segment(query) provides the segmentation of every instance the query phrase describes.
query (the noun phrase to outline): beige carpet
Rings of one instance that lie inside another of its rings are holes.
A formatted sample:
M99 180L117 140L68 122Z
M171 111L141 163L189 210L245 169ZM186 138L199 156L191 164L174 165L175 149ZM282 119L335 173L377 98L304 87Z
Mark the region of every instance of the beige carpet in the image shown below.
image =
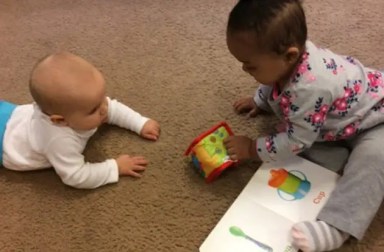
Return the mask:
M220 120L227 120L236 133L256 136L270 127L273 117L267 116L250 120L235 115L230 106L237 97L254 92L255 84L241 69L239 64L228 54L225 42L225 30L227 15L235 1L231 0L104 0L28 0L0 0L0 97L18 103L26 103L31 101L27 86L29 71L36 60L57 50L68 50L84 57L101 69L107 78L109 95L117 98L143 113L160 121L163 127L160 142L151 143L123 130L113 127L103 127L89 144L85 155L89 160L95 161L125 153L145 155L152 162L142 179L122 178L119 183L91 191L77 190L64 186L52 170L23 173L0 170L0 251L145 251L184 252L197 251L199 246L245 185L259 165L249 164L228 172L213 184L207 185L183 158L182 153L194 137ZM305 0L311 39L324 46L329 46L339 52L356 56L368 65L384 68L384 29L383 22L384 0ZM346 245L339 251L384 251L384 214L382 208L363 241Z

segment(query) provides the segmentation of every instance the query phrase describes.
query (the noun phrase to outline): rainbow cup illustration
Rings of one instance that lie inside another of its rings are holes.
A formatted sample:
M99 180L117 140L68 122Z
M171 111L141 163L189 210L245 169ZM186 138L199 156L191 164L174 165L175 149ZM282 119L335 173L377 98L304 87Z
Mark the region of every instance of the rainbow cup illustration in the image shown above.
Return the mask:
M282 168L280 169L272 169L270 172L271 176L269 182L268 181L269 186L276 188L280 197L285 200L290 201L296 200L304 198L309 191L311 187L310 183L303 172L295 170L288 171Z

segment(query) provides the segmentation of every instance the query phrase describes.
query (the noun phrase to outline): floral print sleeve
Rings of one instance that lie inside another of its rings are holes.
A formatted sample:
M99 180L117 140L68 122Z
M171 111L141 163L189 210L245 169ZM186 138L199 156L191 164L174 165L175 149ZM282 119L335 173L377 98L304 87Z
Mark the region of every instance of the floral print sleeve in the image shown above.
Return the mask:
M254 99L255 102L259 108L265 111L271 111L271 109L268 103L268 98L270 95L273 87L261 84L260 84L255 94Z
M314 90L314 86L310 87L309 86L299 87L295 86L285 90L278 99L271 103L272 109L280 111L280 115L285 123L285 131L257 139L257 150L260 158L264 161L271 161L284 159L297 154L310 147L316 141L325 122L332 103L332 95L329 91L318 89Z

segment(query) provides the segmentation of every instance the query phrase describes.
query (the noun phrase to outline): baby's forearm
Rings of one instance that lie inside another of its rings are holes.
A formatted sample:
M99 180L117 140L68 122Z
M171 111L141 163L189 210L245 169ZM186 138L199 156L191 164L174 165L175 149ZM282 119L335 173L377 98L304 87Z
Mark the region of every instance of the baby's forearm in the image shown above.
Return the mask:
M75 188L84 189L92 189L111 183L115 183L118 181L119 175L118 167L116 161L113 159L109 159L105 161L98 163L84 163L76 167L55 167L55 169L58 174L63 182L67 185Z
M137 112L125 105L121 103L116 100L112 100L108 98L108 123L111 124L116 125L123 128L128 129L140 135L140 133L144 125L149 119L143 116Z

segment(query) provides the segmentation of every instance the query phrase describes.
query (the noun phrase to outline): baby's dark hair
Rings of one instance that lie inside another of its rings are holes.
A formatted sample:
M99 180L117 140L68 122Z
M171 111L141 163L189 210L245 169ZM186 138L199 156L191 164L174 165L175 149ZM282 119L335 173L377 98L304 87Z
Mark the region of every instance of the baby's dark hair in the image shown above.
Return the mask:
M300 0L239 0L239 1L230 13L228 22L227 31L228 35L238 32L249 31L254 33L256 37L257 46L265 50L279 54L283 54L290 46L296 46L300 49L304 48L307 37L307 30L305 14Z

